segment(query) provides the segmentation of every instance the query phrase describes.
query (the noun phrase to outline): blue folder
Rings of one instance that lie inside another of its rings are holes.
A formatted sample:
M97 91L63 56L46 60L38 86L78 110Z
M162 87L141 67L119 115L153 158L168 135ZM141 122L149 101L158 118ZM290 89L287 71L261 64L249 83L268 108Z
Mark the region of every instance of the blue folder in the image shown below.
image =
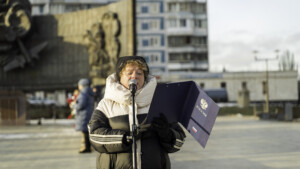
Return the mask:
M193 81L187 81L185 82L181 82L162 84L158 84L155 91L149 111L147 121L149 123L151 123L154 117L159 117L160 112L165 115L170 123L176 122L180 122L187 130L198 142L204 149L208 139L211 132L217 116L219 108L215 102Z

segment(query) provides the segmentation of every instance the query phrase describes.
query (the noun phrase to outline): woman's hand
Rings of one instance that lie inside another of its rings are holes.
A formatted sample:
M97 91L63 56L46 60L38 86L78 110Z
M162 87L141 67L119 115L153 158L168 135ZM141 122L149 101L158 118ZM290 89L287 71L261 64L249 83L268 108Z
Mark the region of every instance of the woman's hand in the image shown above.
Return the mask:
M170 142L173 138L174 137L173 133L170 128L171 125L169 123L167 119L164 114L160 113L160 117L155 117L153 120L151 125L154 130L163 141Z

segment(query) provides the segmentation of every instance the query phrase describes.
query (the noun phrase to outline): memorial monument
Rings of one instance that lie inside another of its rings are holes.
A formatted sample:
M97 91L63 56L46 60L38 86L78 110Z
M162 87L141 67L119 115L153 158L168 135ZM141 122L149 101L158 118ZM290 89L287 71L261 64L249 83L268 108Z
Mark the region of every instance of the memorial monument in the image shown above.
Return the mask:
M2 101L8 101L4 98L12 97L9 91L18 91L55 90L71 90L77 87L77 83L80 78L88 78L92 80L93 85L103 85L108 74L113 72L115 63L118 57L128 55L132 55L135 53L134 30L135 25L134 0L124 0L104 6L99 7L86 10L55 15L31 16L31 7L28 0L0 0L0 90L7 94L0 97L0 106ZM2 109L1 116L4 114Z

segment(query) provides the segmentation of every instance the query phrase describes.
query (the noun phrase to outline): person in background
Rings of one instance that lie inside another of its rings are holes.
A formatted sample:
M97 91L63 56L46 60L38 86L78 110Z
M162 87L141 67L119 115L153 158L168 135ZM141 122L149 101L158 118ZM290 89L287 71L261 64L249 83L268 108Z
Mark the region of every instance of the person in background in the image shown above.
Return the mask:
M104 86L97 85L92 88L94 93L94 98L95 106L97 106L99 102L103 97L103 92L102 91L104 87Z
M76 100L76 104L72 107L75 109L76 113L75 117L76 119L76 130L82 132L82 137L83 137L82 141L83 143L79 151L79 153L87 153L91 152L91 146L89 138L88 127L87 129L88 122L89 122L93 112L94 106L94 95L92 90L90 87L90 83L88 79L80 79L78 83L78 89L80 93L79 94Z
M94 111L88 126L90 135L91 144L98 153L96 163L97 169L133 169L133 149L131 137L133 118L136 118L137 126L137 132L135 136L137 139L137 164L136 168L141 169L171 169L170 160L168 154L180 150L184 142L185 134L178 123L168 123L168 119L160 113L160 117L156 117L151 124L145 124L147 116L157 83L154 76L149 75L149 69L144 58L137 56L127 56L125 57L120 57L116 66L116 73L109 76L106 80L106 86L104 98L100 102ZM132 117L132 102L131 93L129 87L129 81L134 78L137 82L137 90L135 96L136 117Z
M68 117L68 119L72 119L74 116L75 118L76 112L75 108L73 108L76 103L76 100L79 94L79 90L77 89L76 88L73 92L73 94L69 99L68 97L67 101L71 110L71 112Z

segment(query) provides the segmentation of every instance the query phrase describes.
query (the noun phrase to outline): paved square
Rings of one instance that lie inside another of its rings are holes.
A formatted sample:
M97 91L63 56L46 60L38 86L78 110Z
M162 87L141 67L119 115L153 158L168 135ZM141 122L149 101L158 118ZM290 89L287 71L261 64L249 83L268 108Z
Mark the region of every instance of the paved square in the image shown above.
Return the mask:
M237 169L300 169L300 122L261 121L253 117L221 116L217 119L209 140L204 150L189 134L181 151L170 155L172 163L172 169L220 169L224 168ZM95 169L95 162L96 152L88 154L79 154L78 150L80 146L81 137L80 133L75 131L73 125L74 121L70 120L43 120L41 127L36 125L37 121L30 121L31 125L23 126L15 126L11 127L5 126L0 126L0 169L18 169L22 168L33 169Z

